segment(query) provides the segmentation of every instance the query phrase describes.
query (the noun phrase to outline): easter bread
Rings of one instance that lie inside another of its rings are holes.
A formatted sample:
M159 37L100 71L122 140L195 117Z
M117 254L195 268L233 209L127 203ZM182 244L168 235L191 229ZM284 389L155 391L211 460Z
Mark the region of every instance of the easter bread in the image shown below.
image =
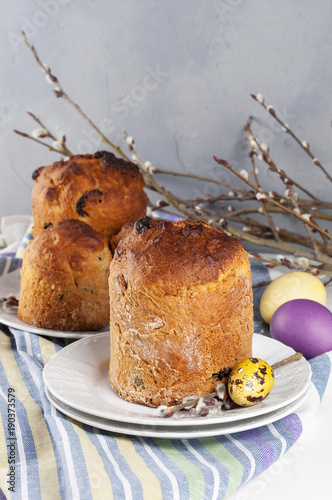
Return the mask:
M116 248L110 268L109 284L111 317L111 353L109 375L111 386L119 396L128 401L154 407L179 403L184 397L192 394L201 395L211 392L219 378L239 361L252 356L253 314L252 283L248 257L239 240L204 222L181 221L173 222L158 220L147 217L132 224L128 224Z
M107 325L109 320L108 276L111 259L111 252L106 238L87 224L77 220L65 220L46 229L37 235L35 239L30 242L24 254L21 276L21 287L19 301L18 316L22 321L38 327L55 330L77 331L98 330Z
M34 237L49 226L65 219L76 219L87 223L96 230L101 232L109 239L119 231L124 223L131 220L135 221L145 216L147 204L147 196L143 189L144 185L143 177L136 165L115 156L111 153L106 151L100 151L94 154L76 155L65 161L58 161L49 166L41 167L35 170L32 176L35 182L32 194L32 210L34 222Z

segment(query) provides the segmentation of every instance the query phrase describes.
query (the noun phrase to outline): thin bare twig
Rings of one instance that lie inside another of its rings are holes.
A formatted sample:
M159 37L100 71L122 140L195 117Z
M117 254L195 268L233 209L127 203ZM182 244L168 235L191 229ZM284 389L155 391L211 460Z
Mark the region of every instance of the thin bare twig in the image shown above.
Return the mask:
M290 135L295 141L305 152L312 160L315 165L323 172L330 182L332 182L332 177L323 166L321 163L314 155L311 151L309 145L306 141L301 141L294 133L289 127L289 126L282 121L278 116L274 107L272 106L266 106L264 99L258 97L257 95L251 94L251 97L259 103L264 109L268 111L273 118L280 124L284 131Z
M51 151L61 154L65 156L71 156L71 154L66 154L70 152L69 151L65 149L58 150L51 145L44 142L26 133L14 129L14 132L19 135L26 138L31 140L41 145Z
M22 33L23 37L26 45L32 53L37 63L41 68L45 74L49 82L55 85L53 91L56 97L65 99L100 137L104 143L108 145L113 151L124 159L128 160L128 158L125 154L120 147L112 143L102 132L86 114L78 104L71 99L64 89L56 76L52 74L50 68L46 64L42 62L34 46L30 44L26 35L23 31Z
M137 164L143 175L147 188L161 196L161 200L157 204L157 208L172 207L183 216L192 220L205 220L216 227L226 230L230 234L260 247L269 248L307 260L308 264L304 266L309 272L332 274L332 252L331 235L328 229L320 227L317 220L331 222L332 216L321 211L332 209L332 202L322 200L295 179L290 178L284 170L278 168L271 156L269 149L258 140L252 129L253 118L250 118L245 128L248 134L248 142L251 149L249 157L252 169L253 183L249 178L248 172L239 172L226 161L214 157L217 163L225 168L242 181L245 186L240 186L212 177L187 172L183 173L157 168L139 158L132 138L124 135L131 155L125 154L121 148L104 135L82 109L65 91L57 78L46 64L42 62L34 46L29 43L27 37L23 34L26 45L45 74L47 81L54 86L53 91L56 97L65 99L99 136L104 143L118 155ZM157 181L157 175L175 176L218 185L229 190L228 194L222 193L216 196L203 195L190 200L186 200L171 192ZM270 170L279 176L286 188L285 196L274 191L267 193L262 187L256 174L255 161L257 155ZM315 165L319 167L331 182L331 176L312 153L306 140L301 142L288 125L283 123L272 106L266 106L262 95L258 94L253 98L262 105L295 141L309 156ZM37 137L15 130L19 135L34 141L51 150L67 156L72 154L65 144L65 136L60 144L63 151L59 151L39 138L46 137L57 140L51 132L46 129L42 121L30 112L31 117L47 132ZM304 225L308 236L277 227L273 217L274 213L293 217ZM288 258L284 258L283 263L291 268L303 268L302 264L292 263ZM299 198L294 191L294 186L306 194L308 199ZM253 217L248 217L249 214L264 215L267 225ZM266 264L271 266L280 265L272 259L267 259ZM249 204L239 209L235 204L244 202ZM226 201L231 203L226 209L222 203ZM315 239L314 232L319 234L322 240ZM239 224L243 225L242 229L237 228ZM315 259L318 263L309 264ZM259 205L252 208L252 203Z
M323 234L328 238L332 238L332 235L325 231L320 228L310 220L310 218L306 219L301 215L294 211L293 211L282 205L277 201L266 193L261 189L254 185L250 180L245 178L238 172L226 161L218 158L214 156L215 161L225 167L240 178L257 192L261 195L269 202L284 210L284 211L300 220L302 223L307 224ZM257 199L262 199L261 197Z

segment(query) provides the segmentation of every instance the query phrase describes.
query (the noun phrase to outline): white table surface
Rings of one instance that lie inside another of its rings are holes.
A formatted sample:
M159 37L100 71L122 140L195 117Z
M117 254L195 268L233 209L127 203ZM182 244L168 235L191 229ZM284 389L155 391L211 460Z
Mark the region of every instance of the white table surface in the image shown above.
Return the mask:
M285 453L283 457L261 474L248 482L228 498L231 500L310 500L319 499L326 500L332 498L332 458L331 454L332 446L332 377L330 377L320 408L314 418L306 427L302 435L292 448Z
M321 499L325 500L332 499L332 375L331 375L321 404L314 418L307 425L297 442L281 458L265 471L245 484L229 497L230 500L309 500ZM332 312L332 285L327 287L327 306ZM277 270L276 277L281 271Z

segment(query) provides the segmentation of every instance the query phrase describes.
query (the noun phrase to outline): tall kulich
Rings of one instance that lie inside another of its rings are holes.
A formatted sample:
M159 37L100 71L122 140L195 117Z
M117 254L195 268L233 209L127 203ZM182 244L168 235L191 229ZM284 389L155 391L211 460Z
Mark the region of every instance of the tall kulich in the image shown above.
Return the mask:
M248 257L239 240L203 222L180 221L176 223L147 218L125 227L111 263L109 276L111 353L109 374L111 387L125 400L153 407L179 403L186 395L203 395L212 391L216 385L215 375L229 371L238 361L252 356L253 314L252 281Z
M40 167L34 171L33 176L35 183L32 194L32 210L34 222L34 236L53 224L66 219L76 219L84 222L103 234L109 239L116 234L127 221L135 221L145 216L147 204L147 197L144 191L144 178L136 165L119 158L109 152L101 151L94 154L78 155L72 157L65 161L56 162L49 166Z

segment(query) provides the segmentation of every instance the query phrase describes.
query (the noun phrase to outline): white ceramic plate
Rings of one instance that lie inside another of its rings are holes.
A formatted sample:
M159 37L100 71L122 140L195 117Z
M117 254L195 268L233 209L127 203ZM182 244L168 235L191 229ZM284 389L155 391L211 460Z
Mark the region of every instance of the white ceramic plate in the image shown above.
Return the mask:
M95 331L75 332L69 331L61 331L39 328L21 321L17 316L17 311L13 310L5 311L0 308L0 322L8 326L21 330L40 335L52 337L78 339L83 338L100 333L109 331L109 327L107 326L101 330ZM19 298L20 290L20 269L19 269L10 273L6 274L0 278L0 298L5 297L8 295L12 294L17 298Z
M208 426L204 425L199 425L201 420L195 420L195 425L181 426L168 426L137 424L106 419L82 412L71 407L60 401L45 387L46 396L54 407L66 415L82 423L108 431L135 436L152 437L168 439L189 439L223 435L253 429L272 423L294 412L300 407L307 397L307 392L288 405L266 414L237 421L225 423L212 423Z
M226 423L262 415L279 409L293 402L306 392L310 384L311 376L311 369L309 363L303 358L296 362L284 366L276 370L276 377L273 389L269 396L258 405L246 408L240 408L209 415L205 418L189 416L186 411L175 414L172 418L164 419L159 417L155 409L127 402L120 398L111 388L108 381L108 371L110 350L109 334L98 334L75 342L58 352L46 365L43 372L44 381L47 388L55 398L74 409L95 416L127 423L158 426L180 426L197 425L199 419L199 425L208 425L218 423ZM273 339L254 333L253 350L253 355L263 359L271 364L281 360L293 354L294 350Z

